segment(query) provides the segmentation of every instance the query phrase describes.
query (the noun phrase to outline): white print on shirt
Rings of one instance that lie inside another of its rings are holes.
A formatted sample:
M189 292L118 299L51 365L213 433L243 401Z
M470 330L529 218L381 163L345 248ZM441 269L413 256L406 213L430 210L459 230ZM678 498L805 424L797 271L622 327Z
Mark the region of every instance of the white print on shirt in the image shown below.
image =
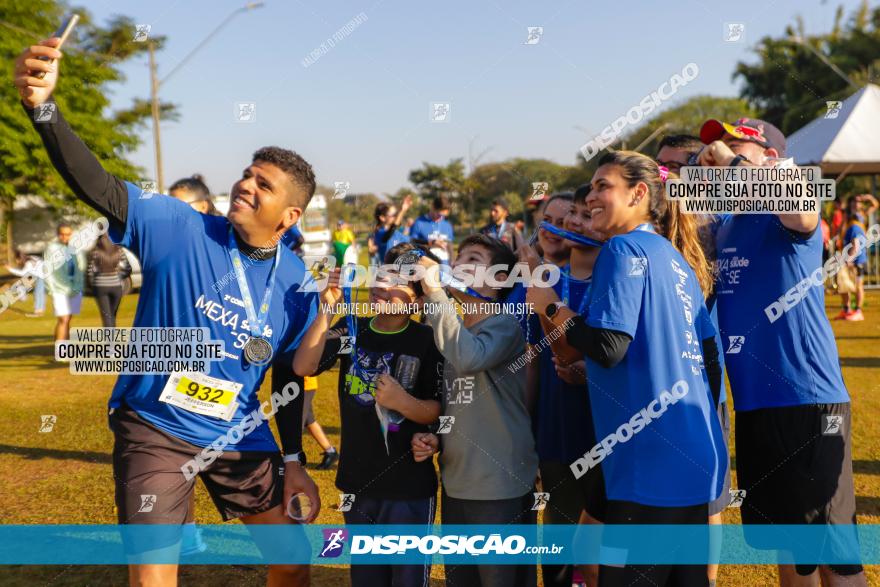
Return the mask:
M238 349L242 349L246 341L252 336L246 316L240 315L236 309L227 309L220 302L206 300L203 293L194 304L195 308L200 309L205 316L212 321L218 322L229 330L235 339L234 348ZM271 341L272 331L267 322L264 326L261 336Z
M454 379L449 383L444 382L444 386L446 394L446 405L465 404L470 404L473 400L474 380L474 376L468 376L466 377L458 377Z
M691 360L691 369L693 374L700 374L703 360L702 353L701 342L697 336L693 326L694 322L694 305L692 297L686 292L686 286L688 275L674 259L670 261L672 269L678 277L678 281L675 285L677 295L682 304L684 314L688 327L683 331L685 340L685 349L681 353L681 358Z
M750 262L748 258L735 255L731 257L722 257L717 259L713 264L712 270L717 284L717 294L729 294L734 293L734 286L741 284L742 271L749 266ZM723 248L722 253L736 253L736 247Z

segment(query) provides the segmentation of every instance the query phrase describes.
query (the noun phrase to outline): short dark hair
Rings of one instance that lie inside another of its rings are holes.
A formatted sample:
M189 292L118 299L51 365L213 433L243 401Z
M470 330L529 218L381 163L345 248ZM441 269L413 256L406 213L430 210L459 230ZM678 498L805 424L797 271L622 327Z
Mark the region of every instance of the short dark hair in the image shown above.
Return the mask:
M701 140L697 137L685 134L680 134L676 135L667 135L663 137L658 146L657 150L658 154L663 147L667 147L686 150L691 153L695 153L701 150L704 146Z
M391 206L385 202L380 202L375 206L374 213L374 219L377 226L379 225L380 217L386 215Z
M436 211L447 209L450 207L449 200L445 196L439 195L433 199L432 204L432 209Z
M168 189L169 193L181 189L191 192L199 199L195 201L211 200L210 191L204 182L204 178L198 174L193 174L192 176L180 179L173 183Z
M517 256L510 248L510 247L497 238L485 234L477 233L467 237L459 244L458 249L459 252L470 246L481 246L487 249L490 253L490 265L503 265L505 273L511 274L518 260ZM503 288L499 292L498 300L504 300L513 288L512 286Z
M589 194L592 188L591 184L587 183L580 186L575 190L572 201L576 204L584 205Z
M56 234L60 233L61 229L64 228L68 228L72 230L72 228L73 228L71 224L65 221L58 223L56 227Z
M275 146L269 146L258 149L253 155L252 162L261 161L274 165L283 171L294 183L305 191L305 198L295 193L289 199L290 205L306 209L316 189L316 181L314 172L310 164L295 152Z
M509 212L509 206L507 201L502 196L493 200L491 206L498 206L505 210L505 211Z
M396 245L388 250L383 260L386 265L390 265L395 264L398 259L407 253L414 251L420 251L423 255L426 252L420 247L411 242L403 242ZM408 283L413 289L418 297L425 295L420 281L412 281ZM436 260L432 255L425 255L430 257Z

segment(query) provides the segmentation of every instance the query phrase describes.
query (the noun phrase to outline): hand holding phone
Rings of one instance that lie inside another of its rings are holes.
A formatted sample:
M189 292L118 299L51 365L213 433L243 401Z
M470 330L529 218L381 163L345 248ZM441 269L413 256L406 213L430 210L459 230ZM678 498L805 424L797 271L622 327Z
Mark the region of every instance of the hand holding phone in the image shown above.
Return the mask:
M78 22L79 18L78 14L73 14L65 19L53 35L53 38L58 37L60 40L54 49L60 50L67 39ZM33 75L38 79L44 79L47 72L45 71L38 71ZM55 60L46 56L38 56L37 58L51 63Z
M34 109L48 100L54 90L58 77L57 69L51 64L62 57L59 49L78 20L78 15L73 15L62 24L61 35L44 40L25 49L19 56L15 63L13 77L14 83L25 106Z

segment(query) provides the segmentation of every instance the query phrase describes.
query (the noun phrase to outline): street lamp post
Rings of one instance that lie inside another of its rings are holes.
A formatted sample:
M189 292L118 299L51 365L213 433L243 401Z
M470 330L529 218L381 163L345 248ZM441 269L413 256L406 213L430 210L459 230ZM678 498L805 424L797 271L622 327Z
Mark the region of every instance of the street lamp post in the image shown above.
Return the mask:
M213 37L224 27L239 14L264 6L264 2L249 2L245 5L235 10L214 29L193 49L162 79L158 78L157 66L154 55L155 47L153 42L149 41L149 61L151 88L151 109L154 149L156 173L157 190L160 194L164 192L164 177L162 165L160 126L160 113L159 88Z

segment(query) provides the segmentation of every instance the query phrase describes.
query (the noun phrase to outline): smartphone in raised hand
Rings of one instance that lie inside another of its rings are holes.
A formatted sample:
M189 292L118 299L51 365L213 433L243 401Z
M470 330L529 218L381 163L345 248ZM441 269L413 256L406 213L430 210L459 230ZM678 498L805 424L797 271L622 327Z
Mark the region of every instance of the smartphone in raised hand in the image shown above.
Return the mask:
M74 13L65 19L53 35L53 37L60 37L60 42L56 48L56 49L60 50L73 30L79 19L79 15ZM45 78L46 72L41 72L34 73L34 77L41 79ZM39 59L52 62L52 59L45 57L39 57Z

